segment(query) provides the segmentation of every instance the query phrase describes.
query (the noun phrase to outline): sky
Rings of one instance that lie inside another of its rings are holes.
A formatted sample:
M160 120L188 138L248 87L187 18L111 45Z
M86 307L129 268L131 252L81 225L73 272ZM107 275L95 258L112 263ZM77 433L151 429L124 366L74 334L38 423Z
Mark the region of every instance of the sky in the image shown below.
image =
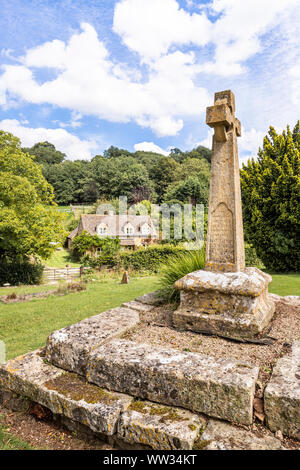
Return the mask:
M299 44L300 0L29 0L0 0L0 128L19 137L23 146L31 146L37 142L48 140L71 159L90 159L112 145L130 150L148 150L168 154L172 147L189 150L201 144L211 148L212 132L205 123L205 107L213 105L214 92L230 89L236 94L236 115L242 121L243 134L239 141L240 161L256 155L271 124L280 132L289 124L293 127L300 118L300 51Z

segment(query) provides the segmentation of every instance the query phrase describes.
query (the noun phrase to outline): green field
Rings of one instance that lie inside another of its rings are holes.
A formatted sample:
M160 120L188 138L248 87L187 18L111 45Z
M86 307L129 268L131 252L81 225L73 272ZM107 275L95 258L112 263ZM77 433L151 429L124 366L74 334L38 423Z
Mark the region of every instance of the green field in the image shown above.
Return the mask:
M66 249L61 249L63 250L56 250L49 259L47 259L44 263L47 267L60 268L64 268L67 264L71 267L79 267L81 263L74 262L69 253Z
M123 303L145 293L153 291L157 288L157 277L150 277L132 278L129 285L122 285L119 280L108 280L87 284L87 291L60 296L51 296L45 299L36 300L15 304L0 304L0 339L6 343L7 360L45 345L46 337L54 330L67 326L111 308L117 307ZM18 288L13 290L18 293Z

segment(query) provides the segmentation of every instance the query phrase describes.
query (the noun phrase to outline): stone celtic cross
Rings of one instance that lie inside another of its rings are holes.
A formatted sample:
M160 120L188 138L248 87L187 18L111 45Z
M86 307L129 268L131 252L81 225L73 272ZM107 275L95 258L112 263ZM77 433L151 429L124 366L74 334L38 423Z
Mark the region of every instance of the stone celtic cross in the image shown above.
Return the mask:
M237 272L245 269L245 258L242 213L237 137L241 135L241 123L235 116L235 97L231 90L216 93L214 106L207 108L207 124L214 129L210 187L206 257L206 271Z

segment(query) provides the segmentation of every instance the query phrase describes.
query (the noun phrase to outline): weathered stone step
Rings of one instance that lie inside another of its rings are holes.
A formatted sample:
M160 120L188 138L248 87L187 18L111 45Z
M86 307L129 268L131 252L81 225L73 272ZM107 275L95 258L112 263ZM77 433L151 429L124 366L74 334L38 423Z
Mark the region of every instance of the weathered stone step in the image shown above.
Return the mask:
M201 430L206 424L204 419L186 410L156 404L146 401L134 401L122 414L118 426L118 436L124 441L130 444L140 444L147 445L156 450L170 450L177 449L188 450L192 449L197 438Z
M204 419L188 411L172 407L161 406L150 402L134 401L133 397L118 393L112 393L108 391L87 383L77 374L67 372L48 364L40 350L12 360L0 367L0 400L6 407L19 410L24 409L24 404L28 406L28 400L41 404L51 410L56 416L60 416L63 423L70 429L79 429L83 428L92 432L102 439L107 439L113 444L121 441L132 445L136 448L139 444L156 449L166 450L181 449L192 449L201 429L205 423Z
M154 305L150 305L134 300L132 301L123 303L122 306L123 307L132 309L142 313L146 313L154 309Z
M137 397L164 404L182 407L194 411L233 422L249 425L252 421L254 390L259 371L258 367L228 359L217 359L200 354L183 352L174 349L160 348L145 344L140 344L123 340L113 340L90 353L87 370L87 380L109 390L121 391Z
M223 422L214 420L210 420L195 447L202 450L281 450L285 449L283 448L280 440L276 438L270 433L261 437L258 436L249 430L241 429Z
M81 375L85 375L88 356L91 351L106 342L116 337L121 335L138 324L140 320L138 312L135 310L123 307L118 307L82 321L73 325L54 332L48 337L46 348L46 357L49 362L58 367Z
M133 399L127 395L105 391L95 386L87 385L77 374L71 374L46 363L39 350L12 360L0 367L0 386L21 395L50 409L54 414L63 415L70 419L85 425L95 432L106 435L112 435L116 432L119 419L122 412L129 406Z
M288 356L279 359L273 370L271 378L266 388L264 396L264 406L268 427L273 431L279 430L284 434L288 436L300 439L300 340L293 342L292 354L289 358Z

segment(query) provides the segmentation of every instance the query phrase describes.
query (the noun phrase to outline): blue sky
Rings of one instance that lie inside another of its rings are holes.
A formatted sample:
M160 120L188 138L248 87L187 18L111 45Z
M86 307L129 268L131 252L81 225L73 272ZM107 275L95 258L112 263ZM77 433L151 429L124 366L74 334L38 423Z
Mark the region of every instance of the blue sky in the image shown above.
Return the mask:
M243 126L243 136L239 141L241 161L255 155L270 125L274 125L280 132L288 123L294 125L300 117L300 50L299 46L300 0L105 0L12 0L0 0L0 128L12 132L20 138L24 146L32 146L36 141L50 140L71 159L82 158L88 159L112 145L129 149L161 150L167 154L170 148L190 149L199 144L211 146L211 132L205 124L205 108L213 103L213 92L231 88L236 95L237 115Z

